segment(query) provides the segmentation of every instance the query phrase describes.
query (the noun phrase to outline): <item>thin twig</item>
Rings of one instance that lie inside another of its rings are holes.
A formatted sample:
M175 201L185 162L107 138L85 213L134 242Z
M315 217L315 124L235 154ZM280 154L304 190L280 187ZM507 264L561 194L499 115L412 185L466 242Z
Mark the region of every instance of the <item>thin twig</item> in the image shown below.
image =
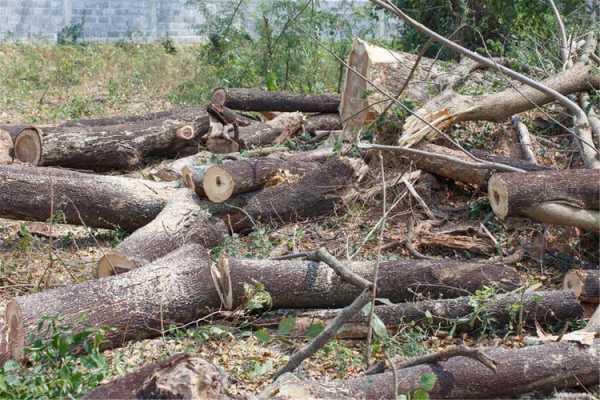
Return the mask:
M568 41L565 27L560 13L554 1L555 0L548 0L553 10L559 29L559 33L560 53L562 64L562 70L565 70L571 66L570 57L570 51L567 50L568 45Z

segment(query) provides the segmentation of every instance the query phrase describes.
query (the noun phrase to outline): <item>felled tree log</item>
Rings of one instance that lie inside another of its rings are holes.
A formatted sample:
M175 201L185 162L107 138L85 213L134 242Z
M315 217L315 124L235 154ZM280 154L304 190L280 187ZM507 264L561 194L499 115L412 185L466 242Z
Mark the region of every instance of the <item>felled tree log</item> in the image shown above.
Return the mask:
M398 393L404 394L411 393L420 387L421 376L430 373L437 377L436 383L428 395L433 399L450 399L515 398L522 394L533 392L549 393L555 390L567 388L585 388L597 385L600 377L597 367L600 362L600 338L590 346L582 346L576 343L560 342L527 347L516 350L497 348L487 350L483 353L496 362L496 372L492 371L471 358L457 357L434 364L421 365L401 369L397 375ZM323 382L301 381L286 375L260 395L259 399L284 399L293 400L305 398L350 399L381 399L394 398L394 379L392 371L379 374L364 376L346 380ZM285 392L285 397L278 395Z
M13 141L10 134L5 131L0 129L0 165L5 164L10 164L13 160Z
M245 260L224 257L213 268L207 252L201 245L189 244L146 266L122 274L15 298L7 305L5 316L8 325L6 340L11 357L22 360L24 346L28 346L33 335L48 335L47 331L37 333L37 327L42 317L60 317L63 324L71 327L75 333L92 326L109 326L116 328L106 334L106 347L117 347L129 340L158 336L170 325L188 323L222 307L232 309L246 302L244 284L262 283L272 298L271 308L312 307L340 307L351 303L357 295L357 288L345 282L326 265L308 261ZM397 302L411 298L417 293L435 297L460 295L486 286L495 285L505 289L512 289L520 285L520 274L512 268L501 265L469 263L450 261L410 261L385 262L381 266L378 283L378 295ZM368 279L373 278L374 262L353 262L348 265L355 272Z
M226 378L219 368L197 355L191 354L177 354L163 361L145 366L136 371L98 387L87 394L83 399L92 400L120 399L124 400L147 399L224 399L228 398L224 393Z
M205 118L206 112L205 107L177 107L170 110L135 115L117 116L97 118L72 120L59 125L65 127L75 127L79 126L96 127L119 125L168 119L192 122L200 118Z
M41 128L21 132L15 139L15 157L21 161L40 166L57 166L96 170L114 170L131 169L141 163L146 156L160 154L164 156L173 155L183 151L188 147L196 150L197 142L193 140L208 130L208 115L204 112L191 121L187 120L176 120L168 118L156 120L146 120L116 125L102 125L98 126L74 125Z
M304 130L309 133L314 135L316 131L334 131L342 129L342 122L339 114L335 113L336 114L322 114L312 115L307 117L304 122Z
M33 167L21 165L0 166L0 216L14 219L38 221L47 221L50 217L51 204L53 204L54 214L64 216L65 222L70 224L112 229L119 227L127 231L132 232L153 220L161 211L174 190L174 185L124 177L86 174L73 171L54 168Z
M305 95L287 92L277 91L266 91L254 89L250 89L218 88L213 91L212 103L222 105L235 110L252 111L269 111L298 112L333 113L337 113L340 102L340 97L336 94L312 95Z
M281 180L304 176L307 172L317 168L321 165L317 163L296 162L280 160L272 158L261 158L244 160L226 161L220 165L203 165L183 168L182 175L184 184L201 196L206 196L211 202L222 202L228 200L233 194L248 192L260 189L271 182L278 183L273 181L279 175Z
M513 305L518 305L523 312L523 325L533 328L536 321L543 324L554 324L582 318L584 311L576 295L568 290L555 290L550 291L500 294L491 298L482 305L484 311L481 317L489 323L489 329L506 330L514 316ZM457 332L467 332L476 330L481 327L476 320L471 318L475 310L470 295L456 298L437 300L428 300L390 305L380 305L375 307L375 313L390 330L394 330L406 323L415 322L423 322L451 329L455 323ZM326 324L338 314L339 310L317 310L311 311L280 310L264 314L253 324L257 326L277 326L284 316L294 316L296 329L293 334L302 336L311 325L318 323ZM351 319L349 323L343 326L338 333L338 337L349 338L365 338L368 330L368 317L361 314Z
M526 217L539 222L560 225L575 226L585 230L600 231L600 171L590 169L577 170L546 171L523 173L503 173L493 175L488 184L488 195L491 206L496 216L502 219L509 217Z
M588 303L600 304L600 270L596 269L591 269L587 270L574 270L570 271L565 275L563 288L572 290L580 301Z
M209 249L221 243L228 231L222 220L212 216L193 192L188 189L179 189L171 198L165 207L153 221L137 230L123 241L114 249L104 254L98 264L98 277L104 277L123 272L145 265L167 254L188 243L198 243Z

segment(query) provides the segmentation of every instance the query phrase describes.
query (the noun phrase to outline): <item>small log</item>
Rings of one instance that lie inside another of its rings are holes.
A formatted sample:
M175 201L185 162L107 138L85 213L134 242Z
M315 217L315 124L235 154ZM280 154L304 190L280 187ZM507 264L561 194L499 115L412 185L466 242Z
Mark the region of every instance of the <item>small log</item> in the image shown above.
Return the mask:
M167 254L188 243L198 243L207 248L211 248L222 242L227 232L224 222L212 216L190 189L179 189L171 198L165 207L152 222L137 230L114 249L104 254L98 264L98 277L104 277L123 272L145 265Z
M599 304L600 302L600 270L596 269L591 270L573 270L568 272L565 276L563 285L565 289L572 290L580 301L588 303Z
M562 389L571 388L585 389L597 385L600 379L597 366L600 362L600 338L591 347L567 342L551 343L512 350L500 348L486 349L482 353L496 363L496 371L492 371L473 359L464 357L456 357L433 364L426 364L400 369L395 380L392 371L379 374L358 377L346 380L323 382L293 380L286 375L260 395L260 399L281 399L280 393L291 394L284 398L291 400L306 398L351 399L392 399L396 393L411 393L420 388L421 377L425 374L434 374L437 378L435 385L428 393L431 398L438 399L516 398L523 394L534 392L547 393ZM397 381L397 392L393 388Z
M111 170L127 170L136 167L148 156L159 154L163 156L173 155L183 152L196 151L198 143L196 139L208 130L208 116L205 112L197 115L193 121L168 119L144 120L116 125L107 125L91 126L75 124L24 130L15 138L15 156L18 160L38 166L58 166L102 171Z
M51 203L55 213L64 216L66 223L91 227L113 229L119 227L131 232L147 224L157 216L173 193L174 185L131 178L80 173L73 171L54 168L33 167L22 165L0 166L0 216L6 218L46 222L50 217Z
M170 119L172 120L193 121L200 117L205 116L206 112L205 107L178 107L168 110L150 113L134 115L118 116L74 120L68 121L60 125L64 127L76 127L80 126L93 127L102 127L152 121Z
M0 129L0 165L12 163L13 159L13 141L11 135L6 131Z
M491 206L496 216L502 219L509 217L526 217L539 222L560 225L575 226L585 230L600 231L600 175L600 171L591 169L577 170L547 171L523 173L505 173L495 174L490 180L488 186L488 193Z
M279 160L271 158L226 161L220 165L184 167L182 171L183 183L201 196L206 196L210 201L219 203L225 201L235 194L248 192L260 189L274 181L277 175L282 175L281 181L291 176L302 176L307 172L315 169L321 164Z
M125 400L148 399L224 399L228 398L224 393L226 382L226 377L218 367L195 354L176 354L163 361L144 366L138 370L96 388L83 397L84 400L97 400L116 399Z
M146 266L122 274L14 298L6 307L5 321L9 321L5 338L11 358L20 360L24 357L23 349L37 336L47 339L48 331L37 332L37 327L43 317L60 317L63 324L72 328L75 334L89 327L114 327L106 336L106 347L117 347L132 339L138 340L161 335L169 325L189 323L219 309L233 309L245 303L246 297L244 284L262 283L272 298L271 308L314 307L340 307L350 304L361 290L345 282L328 265L307 261L246 260L225 257L213 267L206 250L198 244L188 244ZM435 262L407 260L381 263L378 282L378 296L398 302L412 298L416 293L436 297L455 296L474 291L484 286L494 285L504 289L513 289L520 285L520 275L515 269L501 265L470 263L444 260ZM366 279L373 280L374 262L350 262L347 266Z
M340 102L340 97L336 94L312 95L305 95L279 91L266 91L254 89L250 89L218 88L213 91L212 99L212 103L215 104L228 107L235 110L252 111L260 112L265 111L301 112L306 113L312 112L319 113L337 113Z
M316 131L336 131L342 129L342 124L341 119L338 113L333 114L320 114L308 116L304 122L304 130L314 136Z
M489 323L489 329L505 330L514 317L513 305L518 305L523 312L524 328L535 328L535 322L551 325L584 317L584 310L573 292L566 290L552 290L550 291L498 294L485 303L485 311L482 317ZM455 325L458 333L475 331L481 327L476 320L471 321L472 314L475 310L470 295L455 298L438 300L428 300L390 305L380 305L375 307L375 313L391 332L410 322L433 324L449 329ZM292 316L296 319L294 335L303 336L311 325L318 323L325 324L337 316L338 310L313 310L307 311L280 310L264 314L255 322L253 326L277 326L283 317ZM359 314L341 328L337 337L357 339L366 337L368 317Z

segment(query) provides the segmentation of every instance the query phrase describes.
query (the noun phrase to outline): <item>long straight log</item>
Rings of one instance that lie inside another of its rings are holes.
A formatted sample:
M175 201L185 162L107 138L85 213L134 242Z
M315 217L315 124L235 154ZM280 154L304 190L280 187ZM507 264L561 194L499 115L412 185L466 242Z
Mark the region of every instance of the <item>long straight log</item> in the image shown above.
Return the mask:
M568 290L553 290L549 291L499 294L482 303L479 317L490 325L485 328L503 331L508 330L508 325L515 317L513 309L516 304L522 312L523 328L535 328L534 322L552 325L583 317L584 310L575 294ZM481 324L474 318L475 306L471 297L464 296L450 299L432 300L376 306L375 313L390 331L411 322L423 322L450 329L455 328L457 332L471 332L481 328ZM294 334L302 336L311 325L318 323L326 324L338 315L339 310L315 310L309 311L280 310L264 314L253 324L257 326L277 326L283 317L295 316L295 328ZM338 331L338 337L349 338L365 338L368 330L368 317L361 314L352 319Z
M600 270L596 269L591 270L574 270L570 271L565 275L563 287L566 289L572 290L580 301L588 303L600 304Z
M534 392L541 393L549 393L555 390L570 388L586 389L597 385L599 381L598 366L600 362L600 339L596 339L592 346L582 346L577 343L559 342L527 347L516 350L497 348L485 350L484 354L496 363L496 371L492 371L471 358L455 357L438 363L420 365L399 370L395 381L392 371L345 380L322 382L300 381L289 376L282 376L281 381L277 382L260 395L260 399L278 398L277 393L290 393L287 399L293 400L305 398L348 399L360 398L369 400L395 398L394 382L397 382L397 393L404 394L412 393L421 386L421 377L425 374L434 374L437 378L433 389L428 392L431 399L447 399L516 398L523 394Z
M213 91L212 103L222 105L235 110L252 111L271 111L296 112L337 113L340 102L340 97L336 94L312 95L305 95L288 92L278 91L266 91L254 89L218 88Z
M523 173L504 173L496 174L489 180L488 191L490 203L495 214L502 219L509 217L526 217L538 222L561 225L577 226L583 229L600 232L600 171L590 169L580 170L546 171Z
M178 189L164 208L153 221L137 230L123 241L114 249L104 254L98 264L98 277L104 277L123 272L145 265L167 254L188 243L195 243L200 244L209 249L222 242L228 230L222 220L212 216L208 210L190 189Z
M115 125L88 126L84 125L67 125L23 131L15 139L15 156L18 160L38 166L59 166L100 171L107 170L127 170L137 166L148 156L159 154L165 156L174 155L184 151L186 147L196 151L198 143L194 140L208 130L208 116L205 112L198 115L192 120L176 120L168 118L156 120L145 120Z
M238 307L246 302L244 284L262 283L272 297L272 308L312 307L340 307L351 303L356 296L358 289L345 282L326 265L303 260L281 261L222 258L213 272L207 251L201 245L189 244L146 266L122 274L15 298L7 305L5 316L7 322L6 339L10 356L22 360L24 347L30 344L34 335L48 335L47 331L38 334L37 327L43 317L58 317L76 333L91 326L109 326L116 329L107 333L107 347L118 347L128 340L159 336L169 325L188 323L222 307L221 292L226 310ZM502 265L469 263L450 261L410 261L383 262L379 275L377 295L397 302L412 298L416 293L436 297L454 296L474 291L484 286L496 285L503 289L513 289L521 284L517 270ZM373 277L373 262L351 262L348 267L369 280ZM220 288L218 293L215 284Z
M205 165L190 167L184 167L182 171L183 181L185 185L193 190L200 196L206 196L210 201L217 202L225 201L235 194L248 192L260 189L269 183L276 175L282 174L302 177L307 172L318 168L320 164L314 163L287 161L268 158L242 160L226 161L219 165Z
M50 217L51 204L55 215L64 216L64 222L76 225L86 225L90 227L114 229L118 227L132 232L153 220L163 208L175 187L168 183L162 183L124 177L89 174L54 168L33 167L21 165L0 166L0 216L7 218L37 221L47 221Z
M96 127L119 125L167 119L186 121L190 122L195 120L199 117L203 117L206 113L205 107L177 107L170 110L135 115L117 116L96 118L72 120L59 125L65 127L75 127L79 126Z
M193 354L176 354L163 361L144 366L138 370L100 386L93 390L83 397L84 400L102 400L113 399L126 400L149 399L218 399L223 400L228 398L224 393L226 378L219 368L197 355Z

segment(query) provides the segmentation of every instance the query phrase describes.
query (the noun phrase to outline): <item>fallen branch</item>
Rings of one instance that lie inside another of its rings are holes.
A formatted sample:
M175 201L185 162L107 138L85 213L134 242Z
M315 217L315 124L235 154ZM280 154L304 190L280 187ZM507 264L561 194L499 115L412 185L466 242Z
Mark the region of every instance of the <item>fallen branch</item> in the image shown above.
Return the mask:
M521 150L522 158L531 163L532 164L537 164L535 155L532 150L531 145L532 145L531 140L527 126L522 122L518 116L513 116L511 120L514 128L516 130Z

